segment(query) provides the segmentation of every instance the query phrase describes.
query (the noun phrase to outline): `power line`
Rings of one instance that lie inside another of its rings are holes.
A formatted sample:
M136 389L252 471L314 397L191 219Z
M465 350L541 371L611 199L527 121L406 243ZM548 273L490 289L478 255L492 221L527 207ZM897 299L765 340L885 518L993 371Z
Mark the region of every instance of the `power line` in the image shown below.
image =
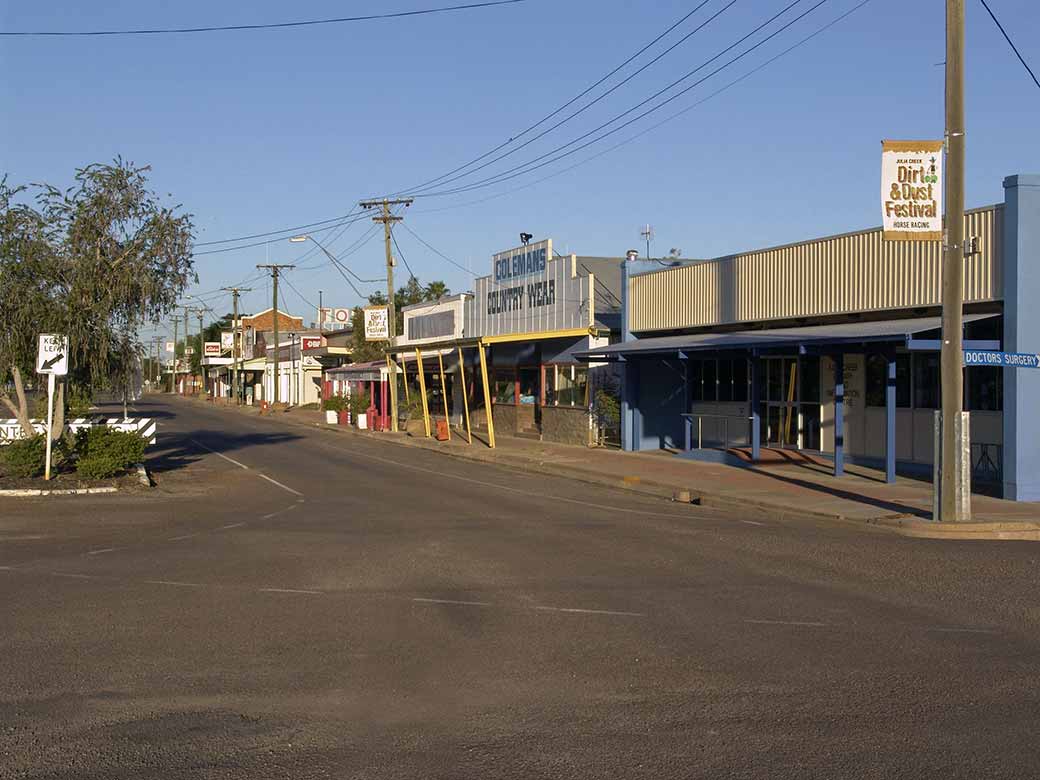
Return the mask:
M491 1L408 11L392 12L335 18L275 23L250 24L172 28L78 31L0 31L0 35L29 37L114 36L175 34L272 29L334 24L408 17L491 7L523 2L526 0L489 0Z
M193 252L193 256L202 256L233 251L267 245L281 241L282 238L262 241L223 248L208 250L201 252ZM328 230L333 230L344 225L348 225L364 219L364 215L359 215L347 220L312 231L316 233Z
M396 238L391 230L390 235L394 246L409 272L411 278L419 279L414 273L403 252L400 248L396 239Z
M597 152L574 164L548 175L511 189L471 201L441 207L422 209L412 213L419 215L478 205L521 191L562 175L637 140L656 129L682 116L740 83L792 51L798 48L837 24L867 4L872 0L862 0L859 3L807 36L696 102L619 142ZM410 231L421 241L420 237Z
M1038 88L1040 88L1040 81L1025 60L986 1L987 0L979 0L1011 48Z
M301 300L316 311L318 307L301 294L297 288L290 282L287 276L281 278ZM284 297L283 298L283 305L285 304Z
M196 242L194 246L205 246L229 243L286 233L293 233L313 227L339 221L350 217L354 210L352 209L348 214L303 225L277 230L232 238L226 239L203 242Z
M485 153L446 173L422 183L413 188L412 191L418 191L461 171L495 153L524 136L576 102L609 79L652 47L707 4L711 0L705 0L636 52L604 76L536 122ZM656 58L626 79L626 81L654 63L688 38L700 28L696 29ZM609 92L592 101L597 102L606 96ZM625 83L624 81L614 87L611 91ZM589 103L585 109L593 104Z
M725 63L708 74L633 118L587 142L554 157L546 158L603 129L672 88L706 65L765 27L802 0L795 0L785 8L734 44L726 48L692 71L638 104L573 140L522 164L476 182L447 190L423 193L423 198L455 194L494 185L526 174L569 156L613 134L659 110L757 49L830 0L820 0L814 5L735 57Z
M401 226L431 251L443 259L471 275L475 275L474 273L438 250L427 242L406 224L401 222Z

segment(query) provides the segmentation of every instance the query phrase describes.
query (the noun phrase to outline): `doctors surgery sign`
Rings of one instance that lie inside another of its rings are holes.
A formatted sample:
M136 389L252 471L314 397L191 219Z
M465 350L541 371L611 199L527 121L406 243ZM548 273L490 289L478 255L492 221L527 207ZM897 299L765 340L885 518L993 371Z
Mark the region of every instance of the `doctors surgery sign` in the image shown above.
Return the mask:
M883 221L883 239L901 241L909 240L941 241L943 209L942 198L944 181L942 177L943 141L902 141L884 140L882 144L881 202Z

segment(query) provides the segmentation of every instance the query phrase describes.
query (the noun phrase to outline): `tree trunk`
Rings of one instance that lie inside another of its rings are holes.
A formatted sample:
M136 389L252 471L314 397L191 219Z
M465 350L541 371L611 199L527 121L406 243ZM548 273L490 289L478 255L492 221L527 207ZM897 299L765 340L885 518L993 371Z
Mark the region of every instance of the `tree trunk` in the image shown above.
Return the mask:
M54 406L52 426L50 433L52 441L57 441L64 434L65 420L64 397L65 382L62 381L57 383L54 400Z
M13 375L17 400L17 407L7 395L0 396L5 404L15 415L22 429L24 436L29 437L35 435L28 409L28 404L20 370L17 366L12 366L11 370Z

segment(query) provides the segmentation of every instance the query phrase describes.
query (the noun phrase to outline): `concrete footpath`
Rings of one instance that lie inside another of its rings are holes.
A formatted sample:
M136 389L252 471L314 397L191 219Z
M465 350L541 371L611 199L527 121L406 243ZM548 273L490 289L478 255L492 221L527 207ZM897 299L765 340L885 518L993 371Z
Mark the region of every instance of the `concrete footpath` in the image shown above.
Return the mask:
M844 476L835 479L826 465L812 462L779 463L746 468L690 461L668 452L628 453L606 448L591 448L499 436L494 450L475 436L471 445L455 430L449 442L401 433L357 431L354 427L325 424L323 411L299 409L265 414L271 420L432 450L458 458L545 473L670 498L685 490L696 504L742 510L780 520L797 517L842 522L866 523L918 538L1040 540L1040 505L1005 500L974 494L972 524L939 524L931 521L932 490L929 482L900 477L894 485L885 484L883 471L849 465ZM260 415L256 407L237 407L196 398L192 400L236 413Z

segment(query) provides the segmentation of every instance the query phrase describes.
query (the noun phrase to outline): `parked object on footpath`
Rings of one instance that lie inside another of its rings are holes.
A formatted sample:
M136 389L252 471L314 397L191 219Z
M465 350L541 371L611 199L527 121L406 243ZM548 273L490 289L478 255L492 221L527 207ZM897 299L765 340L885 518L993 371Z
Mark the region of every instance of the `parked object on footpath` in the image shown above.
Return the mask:
M438 419L436 422L436 439L439 441L445 441L449 440L449 430L447 421Z
M361 413L357 415L357 426L359 430L367 430L368 426L367 421L368 416L367 413Z

